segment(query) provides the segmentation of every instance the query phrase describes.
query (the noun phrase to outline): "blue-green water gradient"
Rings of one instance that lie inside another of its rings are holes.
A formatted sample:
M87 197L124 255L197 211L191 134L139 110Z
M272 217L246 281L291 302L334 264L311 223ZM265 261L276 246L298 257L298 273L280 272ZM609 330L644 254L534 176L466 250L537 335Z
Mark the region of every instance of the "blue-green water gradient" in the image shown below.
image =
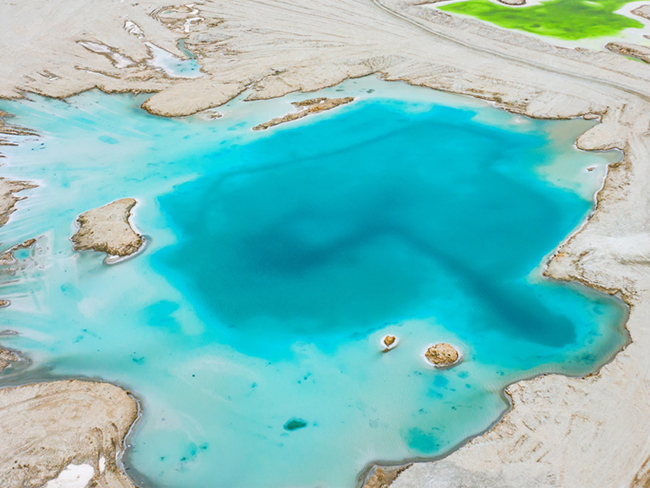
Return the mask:
M627 341L621 326L626 311L619 301L581 287L542 280L539 269L545 257L586 217L611 155L579 152L571 142L592 123L533 121L466 99L369 79L352 81L322 93L358 97L348 106L265 132L251 132L252 126L288 111L288 102L313 95L298 95L277 101L228 104L219 120L157 118L137 108L145 98L89 92L62 102L38 97L0 104L17 122L43 134L6 150L8 165L0 170L3 175L37 180L42 186L30 191L0 236L3 248L39 235L36 247L0 278L0 296L13 304L0 312L0 328L19 331L2 342L27 353L38 367L60 375L79 374L121 383L141 397L145 413L130 441L127 464L153 487L351 487L367 463L437 456L491 425L506 407L501 391L508 383L543 372L586 374L607 360ZM145 252L130 260L108 267L96 253L73 253L69 240L77 214L125 196L139 199L132 222L150 239ZM464 362L448 371L429 368L421 356L428 345L448 341L460 349ZM382 354L379 343L387 332L399 337L399 347Z

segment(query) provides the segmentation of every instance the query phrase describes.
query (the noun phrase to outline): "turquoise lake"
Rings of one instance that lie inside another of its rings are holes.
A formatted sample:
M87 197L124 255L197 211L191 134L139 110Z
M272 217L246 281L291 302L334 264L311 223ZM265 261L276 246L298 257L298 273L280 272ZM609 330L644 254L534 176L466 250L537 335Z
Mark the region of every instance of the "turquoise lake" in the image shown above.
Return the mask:
M572 143L593 122L530 120L473 100L364 77L314 94L295 94L279 100L248 102L238 99L219 109L223 118L158 118L138 108L147 97L87 92L64 101L32 96L22 101L0 101L0 109L16 116L10 121L38 131L41 136L16 138L21 145L1 148L6 157L0 176L38 181L0 234L1 250L37 236L35 248L15 253L19 263L0 272L0 298L12 301L0 314L0 328L19 332L0 337L2 344L23 351L34 362L26 371L0 376L0 386L33 379L76 375L112 381L133 391L142 402L143 416L130 437L125 462L133 478L150 487L303 488L352 488L369 464L437 457L492 425L508 407L502 389L515 380L549 372L580 375L594 371L626 343L624 304L578 285L551 282L541 277L544 260L588 215L609 163L618 160L617 153L584 153ZM100 253L73 252L70 241L78 214L126 196L138 199L131 222L149 241L143 253L118 264L106 266ZM355 96L353 104L257 133L251 127L292 110L290 102L316 96ZM448 370L434 370L422 359L427 346L448 341L460 349L464 362ZM382 354L379 341L387 332L399 337L399 347Z

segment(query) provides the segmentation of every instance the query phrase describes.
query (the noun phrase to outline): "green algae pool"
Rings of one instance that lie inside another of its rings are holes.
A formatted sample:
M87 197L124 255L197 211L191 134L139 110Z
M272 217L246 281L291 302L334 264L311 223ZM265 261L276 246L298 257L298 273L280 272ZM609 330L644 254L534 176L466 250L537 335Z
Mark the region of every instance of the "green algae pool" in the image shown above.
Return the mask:
M497 25L504 28L520 30L535 34L567 40L577 40L610 36L614 36L629 28L643 28L643 23L615 12L630 2L626 0L550 0L534 5L515 7L498 4L489 0L470 0L445 5L439 8L444 11L471 16Z

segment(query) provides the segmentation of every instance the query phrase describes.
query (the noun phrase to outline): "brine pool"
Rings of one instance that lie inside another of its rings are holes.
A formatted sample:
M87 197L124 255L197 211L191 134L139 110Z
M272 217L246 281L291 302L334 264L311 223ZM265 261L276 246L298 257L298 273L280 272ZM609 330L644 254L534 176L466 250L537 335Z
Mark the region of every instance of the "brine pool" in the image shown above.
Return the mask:
M17 147L5 147L1 176L38 181L1 232L2 249L38 236L35 247L17 252L18 264L0 274L0 297L12 303L0 312L0 328L19 332L1 337L3 345L23 351L34 362L23 377L80 375L115 382L132 390L142 401L144 415L130 438L126 461L130 474L151 487L208 488L355 487L359 473L374 461L393 462L439 456L488 427L508 408L502 390L510 382L547 372L581 375L595 370L626 343L622 302L577 285L551 282L540 277L544 258L587 217L613 154L578 152L572 142L594 122L533 120L507 113L482 102L365 77L313 94L296 94L274 101L246 102L236 99L221 109L223 117L159 118L138 108L146 97L88 92L62 101L31 96L21 101L0 101L0 109L15 115L11 122L39 131L40 137L21 137ZM69 240L78 214L126 196L138 199L132 224L148 238L149 246L135 258L107 266L99 253L73 251ZM259 133L250 128L291 110L290 102L317 96L355 96L354 103ZM436 342L450 342L462 351L464 362L449 370L433 370L421 357L426 347ZM379 342L387 332L399 337L399 347L382 354ZM6 373L0 385L17 381Z

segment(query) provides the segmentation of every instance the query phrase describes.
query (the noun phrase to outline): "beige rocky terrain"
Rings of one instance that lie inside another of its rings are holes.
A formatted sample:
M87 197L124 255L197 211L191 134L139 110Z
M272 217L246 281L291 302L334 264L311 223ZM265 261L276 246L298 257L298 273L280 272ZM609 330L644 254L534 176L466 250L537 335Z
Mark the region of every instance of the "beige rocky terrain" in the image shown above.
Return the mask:
M124 198L103 206L83 213L78 218L79 229L71 238L75 250L89 250L106 253L111 256L125 257L135 253L141 248L144 242L144 237L135 232L131 226L129 220L132 208L137 204L136 200L131 198Z
M395 467L376 467L370 472L365 484L364 483L364 488L388 488L404 470L408 468L410 465Z
M18 355L12 351L5 349L0 347L0 371L6 368L11 364L18 361L19 359Z
M0 254L0 266L5 266L15 264L16 260L14 256L14 252L20 249L26 249L32 247L36 243L36 239L33 238L21 243L13 246Z
M424 355L427 360L433 365L440 368L446 368L455 365L461 360L461 356L457 350L451 345L447 343L437 343L439 344L432 345L425 351Z
M129 488L134 486L121 469L120 457L123 450L125 437L138 415L137 403L127 392L111 384L74 380L65 380L12 387L0 389L0 431L2 435L0 445L0 487L49 488L83 488L87 486L106 488Z
M563 48L516 32L506 31L472 19L451 16L414 0L307 0L300 2L276 0L205 1L187 6L147 0L136 3L100 0L24 1L0 0L0 44L5 46L0 71L0 97L20 97L26 92L62 97L95 87L108 91L152 92L143 108L160 115L184 115L218 106L245 91L249 100L277 97L295 91L314 91L349 78L370 75L482 98L510 111L540 118L565 118L585 116L603 121L580 138L580 147L590 150L619 148L626 154L622 162L611 167L603 190L598 194L598 208L586 225L555 254L545 273L557 279L574 280L624 297L631 306L628 328L632 343L600 372L585 379L547 376L509 386L514 407L500 424L441 461L415 464L402 472L391 487L558 487L575 488L648 486L650 482L650 368L648 319L650 315L650 191L650 68L615 53ZM170 76L149 63L148 41L182 58L177 42L182 38L202 66L203 77L187 79ZM97 458L58 457L46 449L39 462L56 474L71 462L90 464L96 474L99 469ZM34 385L0 391L9 404L29 395L48 386ZM2 443L20 442L25 433L12 430ZM41 415L48 419L58 403L45 403ZM81 399L91 393L80 387L68 396ZM9 207L14 192L3 191L2 205ZM57 398L67 403L67 393ZM84 418L96 413L87 409Z
M134 486L121 469L121 458L124 448L125 437L138 416L138 405L134 398L120 388L109 384L76 380L62 380L0 389L0 486L7 487L83 488L88 485L100 488L130 488ZM21 359L15 352L0 348L0 371Z

